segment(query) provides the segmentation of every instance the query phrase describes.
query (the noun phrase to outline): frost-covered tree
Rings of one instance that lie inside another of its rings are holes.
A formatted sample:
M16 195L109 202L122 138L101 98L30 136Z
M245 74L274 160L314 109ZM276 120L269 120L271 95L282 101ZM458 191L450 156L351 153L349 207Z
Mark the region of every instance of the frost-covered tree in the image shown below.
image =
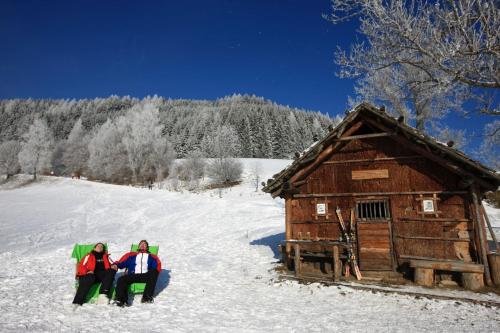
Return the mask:
M422 0L403 1L391 0L386 1L374 0L331 0L332 8L331 14L325 17L334 23L342 22L357 17L361 20L359 31L362 36L359 41L352 44L349 51L338 49L335 57L336 62L341 68L338 74L342 78L359 79L358 86L364 89L363 85L376 86L377 75L385 73L396 73L404 75L404 86L418 92L418 96L412 93L404 101L407 107L409 103L433 106L422 109L421 114L415 116L419 130L426 126L420 123L427 116L439 115L443 110L439 107L445 106L447 110L463 111L459 106L466 100L468 107L475 105L475 110L485 114L500 115L499 100L498 96L500 89L500 35L497 30L500 25L500 8L497 0L438 0L434 1ZM374 87L383 90L389 88L388 94L383 93L378 97L383 98L399 110L405 109L400 102L392 102L395 85L385 85ZM487 124L485 132L497 131ZM412 111L419 112L419 108L415 107ZM366 92L359 94L364 96Z
M125 116L119 119L118 123L124 135L122 141L127 153L130 168L133 174L133 181L137 182L139 176L147 171L147 165L152 166L156 169L157 177L160 178L164 170L168 170L169 165L174 158L171 147L167 141L162 135L164 127L159 123L159 113L158 109L154 104L146 103L147 104L137 106Z
M500 35L497 30L500 25L500 8L497 0L438 0L434 1L420 0L405 1L393 0L384 1L378 0L331 0L332 10L327 18L335 24L356 17L360 17L360 26L359 30L363 37L360 41L352 44L349 52L339 49L336 55L336 62L341 66L340 77L355 78L392 67L409 66L421 73L415 78L414 85L426 85L431 84L447 91L457 83L461 90L467 92L461 87L466 86L473 96L481 102L481 112L499 114L498 99L491 98L500 89Z
M63 158L64 165L65 165L68 172L73 176L79 177L85 170L89 156L88 143L89 145L90 137L85 131L82 125L82 121L80 117L74 125L65 143Z
M236 181L240 179L243 168L241 162L232 158L238 154L240 147L238 137L234 129L228 126L222 126L212 138L210 148L214 158L209 162L207 170L210 177L219 183L226 183Z
M500 120L496 120L485 126L484 133L483 135L484 139L481 145L478 156L480 158L490 165L490 166L496 170L500 170L500 158L499 160L500 152Z
M181 167L180 169L179 176L184 180L191 181L201 179L204 177L207 163L202 154L199 150L196 150L191 152L187 155L185 159L180 162Z
M163 126L162 135L173 146L178 158L183 158L193 150L201 150L207 158L211 153L205 147L219 127L226 125L235 128L240 144L240 150L236 157L261 157L280 158L289 157L288 150L292 153L298 150L297 146L309 146L312 139L311 133L316 130L311 128L318 125L325 131L332 120L326 115L280 105L256 96L242 95L235 95L213 100L199 100L165 99L157 96L147 97L141 100L127 96L76 100L42 100L28 99L0 100L0 141L20 140L31 124L34 116L45 119L54 135L56 142L65 142L73 129L76 120L80 118L84 134L96 133L107 120L115 121L131 112L148 104L159 110L159 123ZM291 113L297 120L295 128L288 130L283 120ZM287 146L292 144L291 138L295 147ZM152 168L148 163L145 168Z
M231 158L218 158L211 160L208 164L207 169L207 173L216 183L221 184L226 184L240 180L243 170L243 165L239 160Z
M160 135L154 138L152 144L152 149L149 158L150 163L153 167L157 180L160 181L169 173L172 164L175 159L176 155L169 141L164 137Z
M92 176L99 179L122 183L127 179L131 173L128 167L128 161L127 152L122 141L123 134L111 120L109 120L102 125L90 141L88 147L89 153L88 168Z
M255 161L252 165L251 170L251 179L252 183L255 187L255 191L258 192L258 187L259 189L260 182L262 175L262 165L259 161Z
M355 87L355 92L357 96L356 101L350 101L351 107L361 101L368 101L376 105L382 104L387 106L387 110L395 116L404 116L406 121L414 121L416 129L424 131L430 128L436 120L443 118L450 111L459 111L464 101L462 91L459 86L455 84L445 88L430 82L424 83L425 79L421 72L410 66L404 65L390 67L368 73L357 81Z
M23 171L32 174L35 180L38 173L44 169L48 169L51 165L51 161L53 141L53 136L45 121L36 117L34 121L29 128L28 132L23 135L23 139L21 143L21 149L18 156L21 167Z
M63 156L66 144L65 140L55 142L51 158L51 174L53 171L53 174L58 176L66 173L66 167L63 160Z
M0 144L0 174L6 174L7 178L8 179L19 171L20 167L18 157L21 147L20 143L18 141L10 140Z
M453 129L447 126L441 126L436 123L432 125L430 132L436 139L442 143L448 144L452 142L452 147L456 149L461 149L465 146L467 142L466 137L466 130L461 130Z

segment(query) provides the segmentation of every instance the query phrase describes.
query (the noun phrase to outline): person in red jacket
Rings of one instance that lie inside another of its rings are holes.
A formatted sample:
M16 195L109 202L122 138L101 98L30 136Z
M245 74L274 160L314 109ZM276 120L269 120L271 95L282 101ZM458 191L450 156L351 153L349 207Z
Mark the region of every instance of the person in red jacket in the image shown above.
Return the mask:
M81 259L77 267L77 278L79 282L78 288L72 304L83 305L85 298L93 283L97 282L101 282L100 292L97 304L103 304L108 303L108 295L115 277L116 270L116 266L112 267L108 254L103 243L97 243L92 251Z

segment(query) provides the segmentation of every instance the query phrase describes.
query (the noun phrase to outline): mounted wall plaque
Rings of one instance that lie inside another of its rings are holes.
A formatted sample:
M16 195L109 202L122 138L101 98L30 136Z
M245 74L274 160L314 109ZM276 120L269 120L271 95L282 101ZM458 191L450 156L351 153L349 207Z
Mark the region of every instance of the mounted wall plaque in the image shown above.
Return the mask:
M426 199L422 200L422 208L424 213L435 213L434 200L424 200Z
M389 176L388 169L377 169L373 170L353 170L352 173L352 180L361 180L376 179L380 179L389 178Z
M324 203L320 203L316 204L316 214L319 215L325 215L326 213L326 204Z

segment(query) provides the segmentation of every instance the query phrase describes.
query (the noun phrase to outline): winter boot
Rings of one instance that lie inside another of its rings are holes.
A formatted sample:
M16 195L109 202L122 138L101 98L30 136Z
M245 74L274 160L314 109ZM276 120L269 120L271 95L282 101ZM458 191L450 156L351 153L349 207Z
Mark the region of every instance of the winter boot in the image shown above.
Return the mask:
M149 296L143 296L141 302L142 303L153 303L154 301L153 297Z

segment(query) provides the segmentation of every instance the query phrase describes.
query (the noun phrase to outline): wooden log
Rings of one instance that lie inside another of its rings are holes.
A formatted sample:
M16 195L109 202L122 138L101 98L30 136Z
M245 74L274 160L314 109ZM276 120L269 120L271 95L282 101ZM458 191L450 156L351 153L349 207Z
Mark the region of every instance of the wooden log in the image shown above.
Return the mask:
M339 251L338 246L333 246L333 264L332 262L334 274L333 279L334 281L338 281L340 278L341 271L341 267L339 257Z
M411 159L421 159L425 158L419 155L413 155L411 156L389 157L382 158L362 159L349 160L329 161L325 161L323 164L327 165L336 164L359 163L371 163L378 162L395 161Z
M409 236L399 235L394 236L397 238L405 239L424 240L437 240L444 241L463 242L470 242L470 239L453 238L435 237L414 236Z
M462 276L462 284L464 288L472 290L478 290L484 287L483 278L483 274L481 273L471 273L465 272L461 274Z
M433 286L434 282L434 271L433 269L423 268L416 268L415 271L415 283L419 285L424 286L430 287Z
M376 192L354 193L350 192L344 193L333 193L311 194L297 194L293 195L293 198L304 198L325 197L351 197L380 196L403 195L418 195L423 194L421 195L444 194L466 194L469 192L463 191L421 191L413 192L407 191L409 192Z
M492 285L492 279L491 281L489 266L487 258L487 254L488 252L486 246L486 241L483 233L484 225L482 222L478 197L477 195L478 191L478 186L474 184L471 188L472 195L475 213L476 217L475 224L480 243L480 250L481 260L484 266L485 266L484 275L487 285L490 286Z
M393 132L389 133L385 132L381 133L376 133L366 134L347 136L341 137L335 140L338 141L349 141L363 139L377 138L382 137L386 137L393 136L396 134Z
M410 260L410 267L417 268L421 268L437 270L450 271L461 272L480 273L484 273L484 266L479 264L466 263L459 261L453 261L431 260Z
M403 254L398 256L401 259L408 259L425 260L435 260L437 259L435 258L419 256L405 255ZM436 260L442 261L452 262L456 262L458 260L450 259L438 259Z
M492 253L488 255L488 256L491 272L491 276L494 284L498 287L500 287L500 253Z
M292 198L287 198L285 201L285 240L287 240L291 239L291 235L292 229L291 225L292 211ZM286 243L286 247L287 257L288 259L290 257L291 249L291 245L288 243ZM288 268L289 266L290 263L287 263Z
M295 252L295 259L294 263L295 275L296 277L300 277L300 264L301 266L300 257L300 244L296 243L294 246Z

